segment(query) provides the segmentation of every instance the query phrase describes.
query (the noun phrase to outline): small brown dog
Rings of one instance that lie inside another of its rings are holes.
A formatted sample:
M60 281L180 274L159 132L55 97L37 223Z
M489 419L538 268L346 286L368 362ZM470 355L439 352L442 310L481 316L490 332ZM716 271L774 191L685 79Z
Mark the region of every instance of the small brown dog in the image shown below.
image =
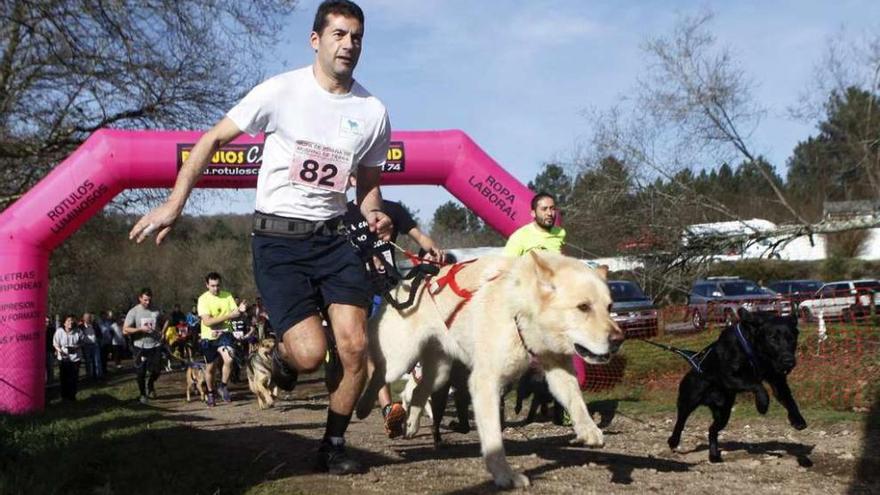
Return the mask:
M276 342L274 338L265 338L259 342L255 351L248 357L247 366L247 373L250 390L256 395L259 409L267 409L273 407L274 403L274 394L272 388L271 378L272 362L271 354Z
M192 361L188 364L186 370L185 377L186 402L192 402L191 394L194 390L198 392L203 402L207 399L207 388L205 371L205 367L204 363Z

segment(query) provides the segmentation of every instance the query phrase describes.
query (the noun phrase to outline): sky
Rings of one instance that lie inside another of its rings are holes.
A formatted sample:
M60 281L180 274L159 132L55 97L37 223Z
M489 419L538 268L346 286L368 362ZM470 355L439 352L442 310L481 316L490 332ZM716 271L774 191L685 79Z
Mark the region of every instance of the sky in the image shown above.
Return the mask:
M604 110L634 87L648 60L641 47L648 38L669 35L678 17L710 10L715 16L709 27L721 45L727 46L755 85L754 98L767 112L752 136L751 145L785 175L785 163L796 143L816 133L816 122L795 121L787 113L815 78L815 69L831 37L863 38L880 28L880 3L876 1L689 1L361 0L366 18L364 49L355 75L359 82L385 103L395 130L461 129L524 185L535 178L546 162L569 159L590 134L589 109ZM311 64L314 55L307 42L318 0L301 1L262 71L267 76ZM383 188L384 198L405 202L426 226L438 206L455 198L439 186L396 186ZM209 213L228 212L245 213L253 210L253 190L232 193L205 206Z

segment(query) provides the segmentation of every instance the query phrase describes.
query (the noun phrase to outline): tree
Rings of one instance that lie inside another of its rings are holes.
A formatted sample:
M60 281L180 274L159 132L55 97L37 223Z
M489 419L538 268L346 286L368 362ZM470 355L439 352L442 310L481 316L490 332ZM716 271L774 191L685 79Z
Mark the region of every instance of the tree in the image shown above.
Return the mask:
M448 201L438 207L435 211L432 222L431 233L432 238L440 245L448 248L457 247L494 246L503 245L504 240L499 234L489 227L473 212L467 208L453 201Z
M276 41L296 0L158 0L147 2L139 0L98 1L92 0L10 0L0 3L0 162L0 209L9 205L84 141L94 131L105 127L126 128L202 128L212 123L263 76L252 69L262 59L264 50Z
M800 196L815 203L820 203L829 200L846 200L880 198L880 95L854 87L849 87L843 93L832 92L825 106L826 116L819 124L819 134L798 144L789 162L788 180L793 190Z
M586 255L612 255L620 245L643 233L639 226L644 219L629 216L633 210L633 186L632 173L627 165L613 156L606 156L594 166L587 166L577 177L574 182L568 213L565 217L568 235L567 244L576 250L580 249ZM601 236L594 235L597 232L603 232Z
M648 59L646 70L635 86L606 111L593 111L591 140L581 161L596 164L602 157L613 156L628 167L632 187L627 204L612 211L616 223L613 231L604 224L586 223L566 227L594 233L593 238L635 234L637 239L652 239L651 261L660 271L654 274L658 279L680 273L685 277L705 270L714 255L731 247L769 241L777 248L799 236L861 229L880 225L880 216L841 220L817 220L815 201L806 207L800 196L791 193L773 168L751 147L752 134L758 130L765 110L752 96L753 84L730 49L720 46L709 28L711 13L681 18L669 35L650 39L643 45ZM787 223L770 232L748 232L718 237L706 243L684 245L681 234L689 223L744 220L755 216ZM858 98L860 113L851 112L851 118L838 121L832 127L838 131L844 122L856 124L848 127L862 130L862 134L846 133L852 148L861 151L860 167L873 163L878 134L872 123L879 105L872 98ZM567 218L595 219L602 206L583 196L594 190L576 185L573 202L584 211L570 213ZM868 88L876 88L880 79L880 37L875 37L865 58L872 72ZM838 90L830 106L838 108L856 96ZM859 184L873 188L875 180L864 171ZM742 162L734 171L728 164Z
M528 188L536 193L544 192L554 195L557 203L557 207L564 210L569 200L572 187L572 179L559 164L547 163L543 165L543 170L536 176L534 180L528 183Z

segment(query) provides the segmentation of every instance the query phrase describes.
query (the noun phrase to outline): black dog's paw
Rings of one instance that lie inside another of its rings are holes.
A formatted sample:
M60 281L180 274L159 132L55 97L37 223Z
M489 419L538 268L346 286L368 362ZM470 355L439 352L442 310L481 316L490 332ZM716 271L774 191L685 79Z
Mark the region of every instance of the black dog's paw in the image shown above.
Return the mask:
M716 454L714 455L710 454L709 457L709 461L712 463L719 463L723 462L720 454Z
M670 436L667 441L667 443L671 450L675 451L675 449L679 446L680 442L680 437L674 436Z
M797 430L803 430L807 428L807 424L805 420L802 416L799 415L795 416L790 416L789 419L790 425Z
M469 423L461 423L455 420L451 420L449 423L449 429L455 432L464 434L469 433L471 429Z

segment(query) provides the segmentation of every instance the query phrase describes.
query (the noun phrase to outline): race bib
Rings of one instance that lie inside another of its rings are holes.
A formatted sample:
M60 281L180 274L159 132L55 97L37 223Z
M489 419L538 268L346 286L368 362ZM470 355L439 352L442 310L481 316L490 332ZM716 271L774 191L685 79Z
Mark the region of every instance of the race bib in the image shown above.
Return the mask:
M328 146L303 140L297 140L295 146L293 158L289 171L289 180L294 183L330 191L341 192L345 191L353 162L353 153L347 150Z
M156 325L156 318L152 317L148 318L141 318L140 327L145 329L154 330Z

